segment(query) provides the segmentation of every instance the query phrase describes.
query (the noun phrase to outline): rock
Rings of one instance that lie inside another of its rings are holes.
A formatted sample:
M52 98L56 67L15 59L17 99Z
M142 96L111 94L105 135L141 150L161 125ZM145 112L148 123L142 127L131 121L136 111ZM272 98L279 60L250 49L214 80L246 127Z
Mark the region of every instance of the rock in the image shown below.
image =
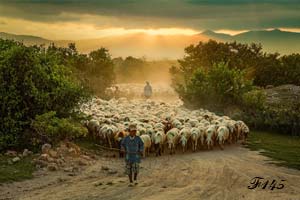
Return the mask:
M50 171L57 171L58 169L58 168L57 164L53 163L51 163L47 166L47 170Z
M17 152L15 151L9 150L4 154L7 156L16 157L17 156Z
M83 159L79 159L77 162L77 164L81 166L85 166L89 164L88 163L87 161Z
M49 155L47 154L41 154L38 159L40 160L47 161L48 161L49 157Z
M54 159L54 162L59 165L63 165L64 161L61 159Z
M49 144L47 143L43 145L42 146L42 153L45 154L49 152L49 150L53 147Z
M56 149L58 153L60 156L69 154L68 149L66 145L62 143L62 144L59 145L61 146Z
M14 157L12 160L13 163L19 162L21 160L20 157Z
M55 151L51 149L50 149L48 153L52 158L58 158L58 153Z
M33 154L32 152L27 149L24 149L23 153L22 154L23 157L26 157Z
M68 168L64 168L64 172L73 172L78 171L78 168L74 167L66 167Z
M110 169L106 166L102 166L101 169L102 170L107 171L105 170L109 170Z
M299 103L300 93L300 86L292 85L289 84L285 85L281 85L276 87L270 88L265 89L264 91L266 95L266 100L267 106L283 106L288 107L288 106L297 104L298 101Z
M81 157L89 161L92 160L90 157L86 155L82 155Z
M75 148L71 148L68 150L69 154L76 155L77 153L76 149Z
M42 168L47 166L48 164L46 161L37 159L32 162L34 163L36 167Z

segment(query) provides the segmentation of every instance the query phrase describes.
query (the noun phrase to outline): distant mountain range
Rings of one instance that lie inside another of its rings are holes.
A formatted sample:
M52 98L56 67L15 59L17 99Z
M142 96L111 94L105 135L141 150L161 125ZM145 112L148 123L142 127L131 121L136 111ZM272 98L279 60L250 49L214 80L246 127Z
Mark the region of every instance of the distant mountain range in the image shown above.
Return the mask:
M0 38L14 40L24 42L26 44L31 44L29 45L38 44L48 44L52 41L40 37L27 35L18 35L12 34L1 32L0 33Z
M113 57L123 56L124 57L131 55L131 56L140 57L145 56L151 59L155 59L170 58L168 59L181 58L184 54L184 48L191 44L196 44L201 41L207 41L210 39L226 42L235 41L243 43L260 43L263 45L263 49L268 52L278 52L281 54L300 53L300 33L282 31L278 29L267 31L268 30L255 31L250 31L239 34L233 36L208 30L198 34L190 36L184 35L150 35L143 33L137 33L118 36L110 36L94 39L88 39L72 41L70 40L51 40L40 37L25 35L18 35L0 32L0 38L17 40L22 42L27 45L40 44L48 45L52 42L60 46L65 46L71 42L75 42L79 51L86 53L99 48L102 47L108 48Z
M228 42L232 41L236 41L244 43L260 43L263 45L263 49L268 52L278 52L282 54L300 53L300 33L282 31L278 29L273 29L275 30L270 30L250 31L238 34L233 36L225 34L220 33L216 33L212 31L205 31L201 33L201 34L213 39L220 41L224 41Z

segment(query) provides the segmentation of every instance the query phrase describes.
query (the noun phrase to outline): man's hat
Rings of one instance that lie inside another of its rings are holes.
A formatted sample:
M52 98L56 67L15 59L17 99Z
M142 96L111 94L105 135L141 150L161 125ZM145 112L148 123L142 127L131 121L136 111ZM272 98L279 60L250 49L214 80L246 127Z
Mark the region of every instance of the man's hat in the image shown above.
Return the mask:
M129 131L134 131L135 130L136 132L137 128L135 124L130 124L129 127Z

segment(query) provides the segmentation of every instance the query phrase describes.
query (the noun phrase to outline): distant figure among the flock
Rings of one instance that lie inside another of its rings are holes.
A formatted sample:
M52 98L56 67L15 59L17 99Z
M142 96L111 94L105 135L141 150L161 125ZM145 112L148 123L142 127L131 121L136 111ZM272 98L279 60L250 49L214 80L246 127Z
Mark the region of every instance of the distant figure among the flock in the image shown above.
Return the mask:
M114 96L116 99L120 98L120 91L118 86L115 86Z
M121 143L121 150L126 153L125 154L125 158L126 166L125 171L129 178L129 186L133 186L133 180L135 185L138 184L137 180L137 176L139 172L139 165L141 157L144 151L144 144L142 140L139 136L136 136L136 134L137 128L135 124L130 124L129 129L129 135L124 138L123 139Z
M152 95L152 88L149 82L147 80L146 85L144 88L144 95L147 99L151 97Z

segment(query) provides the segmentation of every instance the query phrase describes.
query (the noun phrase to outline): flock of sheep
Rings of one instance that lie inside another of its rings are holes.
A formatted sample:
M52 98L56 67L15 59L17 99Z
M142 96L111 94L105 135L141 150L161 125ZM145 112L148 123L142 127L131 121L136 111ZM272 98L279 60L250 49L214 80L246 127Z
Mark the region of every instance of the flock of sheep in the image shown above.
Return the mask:
M91 120L84 122L92 137L103 145L107 145L110 148L119 148L121 140L128 134L128 128L131 123L136 124L137 128L137 134L143 140L145 149L144 156L149 155L150 152L155 152L156 156L160 155L165 152L174 153L177 148L181 149L183 153L188 149L195 151L202 149L213 149L214 146L219 146L222 150L225 144L237 143L240 140L244 142L249 133L249 129L243 121L236 121L231 119L227 116L218 116L212 112L202 109L190 111L182 106L180 101L169 103L158 101L139 99L130 100L123 97L118 99L113 99L106 101L98 98L94 98L89 102L81 106L81 111L90 116Z

